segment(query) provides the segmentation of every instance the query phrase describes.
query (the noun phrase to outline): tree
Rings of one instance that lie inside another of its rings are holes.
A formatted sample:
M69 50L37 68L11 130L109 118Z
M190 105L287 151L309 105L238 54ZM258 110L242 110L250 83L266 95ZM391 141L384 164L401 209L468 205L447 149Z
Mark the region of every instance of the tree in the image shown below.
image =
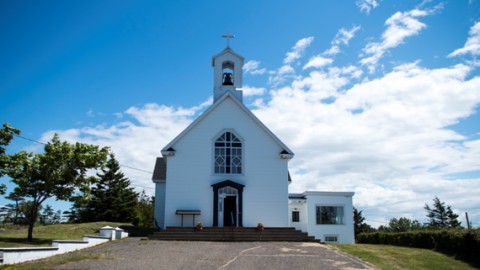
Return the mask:
M24 201L24 198L22 197L18 194L14 192L13 192L9 194L11 195L5 197L6 199L15 201L15 205L12 207L14 211L13 223L16 224L18 224L18 219L19 213L18 208L19 210L19 204Z
M461 226L461 222L458 221L458 215L454 213L449 205L445 206L445 203L440 201L438 197L433 198L434 203L432 208L426 203L424 208L427 212L427 216L429 219L428 226L440 228L456 228Z
M53 218L53 223L62 223L62 214L61 210L58 210L54 213Z
M32 241L33 237L33 228L38 216L38 212L43 202L49 198L54 197L58 200L70 200L76 190L84 191L88 189L93 177L86 177L87 170L99 168L104 165L108 154L108 147L100 148L97 146L79 143L71 144L65 141L61 142L57 134L55 134L51 141L46 144L44 148L44 153L38 154L23 152L15 154L16 163L14 167L7 170L7 174L11 177L16 185L14 192L23 197L31 199L31 208L27 216L28 226L28 241Z
M0 129L0 178L4 176L5 172L5 170L11 166L11 164L9 164L13 161L11 160L9 155L6 155L6 147L10 142L15 134L18 135L20 134L20 130L17 129L12 127L7 123L4 123L2 129ZM4 184L0 184L0 195L4 195L6 191L6 185Z
M31 215L31 211L33 203L31 202L33 201L23 201L19 203L18 211L17 209L18 213L17 224L22 225L28 225L28 216ZM42 208L42 206L39 206L36 214L38 215L40 211Z
M353 217L354 221L354 229L355 239L356 239L358 234L365 232L371 232L375 230L375 229L371 227L371 226L364 222L365 218L362 215L362 211L359 211L354 207Z
M91 196L89 200L86 200L86 203L80 207L80 220L84 222L97 221L126 222L131 222L134 218L138 195L130 185L130 181L120 170L120 166L118 162L115 158L114 154L110 154L110 157L105 167L102 172L97 174L98 177L96 185L91 190Z
M379 230L390 232L404 232L421 229L422 225L416 220L411 220L407 218L403 217L398 218L400 219L394 218L390 219L389 223L387 226L383 226L379 227Z
M50 224L54 223L54 217L55 213L52 207L52 206L47 204L43 210L41 215L40 222L43 224Z
M147 227L151 227L155 224L154 217L154 207L155 197L150 197L144 192L146 191L142 191L138 198L138 202L136 212L137 215L133 223L136 226Z
M68 222L71 223L75 223L79 222L79 217L78 212L76 208L72 207L69 211L64 211L63 214L67 219L68 217Z

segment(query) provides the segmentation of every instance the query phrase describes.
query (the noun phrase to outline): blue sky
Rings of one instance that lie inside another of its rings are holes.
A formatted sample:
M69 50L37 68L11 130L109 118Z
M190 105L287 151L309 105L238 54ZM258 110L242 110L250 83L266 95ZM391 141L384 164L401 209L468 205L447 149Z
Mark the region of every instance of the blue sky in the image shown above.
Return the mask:
M111 146L135 186L153 192L150 174L129 167L151 171L161 148L210 105L213 88L213 71L210 58L225 47L225 41L220 36L228 30L237 36L230 43L234 50L245 57L244 78L245 104L296 153L289 166L294 180L290 192L301 192L307 189L322 190L355 191L354 203L364 214L372 225L380 225L393 217L403 216L425 221L423 206L437 196L461 214L468 212L475 225L480 226L480 120L479 112L480 94L479 62L480 46L480 0L420 1L341 0L336 1L147 1L0 1L0 120L21 129L24 137L45 142L57 131L63 139ZM22 150L41 151L41 145L17 137L9 148L10 153ZM3 197L0 204L8 203Z

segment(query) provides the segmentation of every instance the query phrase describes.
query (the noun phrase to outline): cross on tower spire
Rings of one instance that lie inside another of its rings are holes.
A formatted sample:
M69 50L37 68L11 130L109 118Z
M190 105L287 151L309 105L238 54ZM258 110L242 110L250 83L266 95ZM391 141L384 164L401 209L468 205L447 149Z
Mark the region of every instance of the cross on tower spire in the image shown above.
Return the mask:
M227 48L231 47L229 46L230 44L230 38L235 38L235 35L234 34L230 34L228 31L226 34L222 35L222 37L227 39Z

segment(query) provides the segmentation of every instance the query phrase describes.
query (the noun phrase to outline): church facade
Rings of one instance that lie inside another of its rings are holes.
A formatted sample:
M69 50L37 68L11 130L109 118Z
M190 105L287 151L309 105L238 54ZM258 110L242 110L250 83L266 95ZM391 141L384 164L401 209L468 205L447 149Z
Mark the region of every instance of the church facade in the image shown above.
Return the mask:
M243 104L242 87L242 69L245 59L236 53L227 45L226 49L213 57L212 64L214 71L214 103L182 132L161 150L162 157L157 158L153 176L155 187L155 220L157 227L164 228L174 226L195 226L196 222L202 222L203 226L227 226L254 227L261 222L267 227L283 227L294 226L303 230L309 227L300 228L308 220L306 215L301 222L292 222L292 211L300 212L288 206L293 204L288 193L288 186L291 181L288 169L288 162L295 154L277 137ZM307 206L309 201L316 201L306 194L302 207L296 201L304 216L310 210ZM346 210L351 211L351 195L349 205L341 204Z

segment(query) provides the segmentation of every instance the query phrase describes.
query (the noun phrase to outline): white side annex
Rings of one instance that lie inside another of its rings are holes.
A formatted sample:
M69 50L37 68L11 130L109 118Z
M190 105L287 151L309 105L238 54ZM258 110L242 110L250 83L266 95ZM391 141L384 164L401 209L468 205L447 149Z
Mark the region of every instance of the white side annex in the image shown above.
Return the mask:
M155 225L163 229L173 226L193 226L200 221L206 226L227 226L254 227L261 222L267 227L283 227L299 225L290 223L288 184L291 182L288 170L288 161L294 156L293 152L270 131L242 102L242 70L244 59L228 47L213 57L212 64L214 71L214 103L204 113L161 150L163 158L157 158L152 180L156 185L155 199ZM345 223L352 223L352 214L345 211L353 211L350 195L349 205L344 204ZM305 226L309 234L322 228L313 224ZM317 197L319 204L333 197ZM315 203L315 199L307 194L307 199ZM343 230L336 235L344 234Z
M354 244L353 209L352 199L354 192L333 192L311 191L307 191L301 194L289 194L289 226L305 232L323 242L332 243L343 243Z

